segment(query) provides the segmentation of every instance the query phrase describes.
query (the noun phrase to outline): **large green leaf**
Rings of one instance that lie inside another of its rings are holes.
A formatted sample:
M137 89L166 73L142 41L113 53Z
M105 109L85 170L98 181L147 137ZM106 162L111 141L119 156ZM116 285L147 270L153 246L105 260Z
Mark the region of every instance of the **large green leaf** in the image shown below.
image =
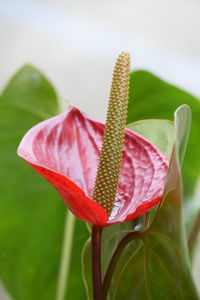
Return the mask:
M179 106L183 104L187 104L191 107L192 113L192 119L191 132L188 144L187 152L186 154L182 171L183 173L183 178L185 199L185 211L187 227L188 231L189 231L192 225L191 220L194 220L198 212L198 206L200 209L200 204L199 199L194 199L194 189L197 183L197 181L200 175L200 162L199 158L200 148L200 141L198 137L200 130L200 103L199 99L184 91L162 80L150 73L145 71L136 71L131 74L129 106L128 113L128 118L127 120L128 124L140 120L154 118L172 120L173 113L177 108Z
M63 238L64 224L66 213L66 208L51 185L41 177L16 155L16 149L22 137L29 128L41 121L58 113L59 111L57 96L53 88L43 75L34 68L30 66L25 66L14 76L5 89L0 97L0 160L1 164L0 173L0 189L1 193L0 202L0 279L7 290L14 300L51 300L55 299ZM76 226L72 262L70 272L70 276L68 293L64 299L84 299L85 295L83 286L81 281L80 264L79 260L81 248L85 238L85 227L81 222L77 222ZM75 288L79 285L79 289Z
M137 122L130 127L150 140L158 146L167 154L171 154L173 148L168 176L165 188L163 202L150 224L145 234L139 234L135 240L127 244L115 269L107 299L112 300L147 300L194 299L198 299L191 273L188 256L186 238L183 224L182 211L182 188L180 174L180 163L183 159L190 125L190 111L188 107L183 106L176 112L175 123L175 133L173 124L167 121L151 120ZM118 239L123 237L122 232L128 228L128 232L130 232L131 224L134 229L134 225L129 222L127 224L117 224L104 229L102 254L103 276L108 265L108 260L116 249L116 243ZM92 298L92 292L90 270L91 268L89 259L91 250L90 241L88 241L83 252L83 273L88 293L88 300ZM137 230L144 230L144 219L136 220Z
M115 285L112 285L110 292L111 299L121 300L136 299L168 300L173 299L182 300L191 299L199 299L192 279L187 247L186 236L183 225L182 206L182 189L180 171L180 165L183 159L190 125L190 111L187 106L183 106L175 112L175 129L176 135L174 147L170 163L164 194L163 200L153 220L145 234L140 236L140 242L137 240L132 242L125 250L119 262L118 267L114 275Z

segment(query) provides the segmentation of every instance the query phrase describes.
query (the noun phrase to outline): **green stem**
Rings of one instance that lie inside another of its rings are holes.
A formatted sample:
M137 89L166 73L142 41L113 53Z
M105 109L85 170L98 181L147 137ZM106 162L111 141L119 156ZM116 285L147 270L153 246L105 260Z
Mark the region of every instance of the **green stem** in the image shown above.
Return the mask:
M75 218L70 211L68 211L65 222L64 235L62 250L60 265L58 283L56 298L56 300L64 300L67 290L68 277L69 273L71 254L72 254L73 240L75 224Z
M103 299L105 300L107 296L111 282L114 271L116 267L118 261L123 251L129 242L134 240L135 239L142 238L142 237L145 233L146 232L138 231L134 231L136 232L131 232L126 235L119 243L111 259L107 270L103 281Z
M192 257L193 252L196 241L200 231L200 210L197 215L194 223L190 233L188 241L188 245L189 249L190 257Z

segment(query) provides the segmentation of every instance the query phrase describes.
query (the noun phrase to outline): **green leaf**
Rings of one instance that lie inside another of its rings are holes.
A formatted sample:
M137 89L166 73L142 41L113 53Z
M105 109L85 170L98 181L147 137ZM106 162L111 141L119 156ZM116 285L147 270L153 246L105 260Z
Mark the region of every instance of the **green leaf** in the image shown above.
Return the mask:
M14 300L33 300L37 299L50 300L55 300L63 239L66 208L60 199L57 193L49 183L41 177L16 155L16 150L21 139L27 130L37 123L60 112L59 108L57 96L54 89L44 76L34 68L30 66L25 66L12 78L0 97L0 188L1 192L0 207L0 279L7 290ZM81 250L85 237L81 236L87 234L82 222L76 222L75 237L71 267L68 293L65 298L84 299L85 295L83 285L81 281L80 263L77 257L80 257ZM76 298L73 293L76 289ZM75 287L79 286L78 290Z
M174 141L175 136L174 135L174 127L173 122L167 120L151 119L149 120L144 120L136 122L133 123L128 125L128 128L136 132L144 137L155 145L158 149L169 157L170 157L172 152Z
M122 237L133 229L136 224L142 224L142 219L141 218L137 218L137 220L133 222L120 223L109 226L104 228L102 234L102 240L101 247L102 259L101 263L102 269L102 277L104 277L107 268L110 260L119 242ZM93 298L92 282L91 265L91 238L89 238L86 242L83 249L82 254L82 271L83 279L85 286L87 296L87 300L92 300ZM111 299L108 296L107 300Z
M92 300L93 298L92 281L92 276L91 269L92 271L91 260L91 238L89 238L86 242L83 248L82 255L82 271L83 279L87 296L87 300Z
M175 299L179 300L194 299L199 299L192 278L185 232L183 224L182 207L182 189L180 171L180 164L182 161L189 130L190 111L187 106L183 106L175 112L175 127L176 137L173 151L170 163L163 199L153 220L145 234L141 234L140 241L134 241L129 244L123 253L118 264L113 279L113 283L110 290L110 295L111 299L120 300L149 299L154 300L161 299L166 300Z
M197 300L198 296L192 279L185 232L184 230L182 212L182 189L180 173L180 163L182 162L188 137L190 122L190 111L187 106L183 106L175 112L175 131L173 123L167 121L157 120L149 120L137 122L130 127L150 140L160 147L164 153L168 154L172 153L170 165L165 189L163 201L153 219L150 223L148 229L145 230L145 216L135 220L134 224L131 222L114 225L104 228L103 233L102 264L103 268L102 272L103 278L111 257L116 250L117 244L127 233L136 230L145 231L145 235L141 233L138 238L127 244L117 264L112 280L107 300L158 300L156 299L168 300L173 299L182 300L186 299ZM83 274L88 293L88 300L92 299L91 267L90 263L91 247L89 240L83 252Z
M200 130L200 103L199 99L180 89L162 80L150 73L145 71L136 71L131 74L129 106L127 123L129 124L138 120L153 118L172 120L173 113L177 108L179 106L183 104L187 104L191 107L192 113L192 121L190 137L182 171L183 173L185 212L186 218L185 222L189 231L192 225L191 219L193 221L198 213L198 207L200 210L200 204L199 199L194 198L194 192L200 173L200 162L199 158L200 148L200 141L198 137Z

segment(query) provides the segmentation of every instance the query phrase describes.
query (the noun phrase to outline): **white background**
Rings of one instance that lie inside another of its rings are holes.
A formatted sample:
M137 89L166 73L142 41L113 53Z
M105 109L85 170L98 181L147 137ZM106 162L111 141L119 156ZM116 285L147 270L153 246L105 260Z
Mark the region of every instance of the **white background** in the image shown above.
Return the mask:
M111 78L112 70L116 56L123 50L129 51L132 56L132 69L144 68L153 72L165 79L182 87L200 96L200 4L199 0L105 0L100 1L94 0L77 1L73 0L66 1L56 0L0 0L0 87L2 87L13 72L25 63L30 63L40 68L52 80L60 95L99 120L104 120Z

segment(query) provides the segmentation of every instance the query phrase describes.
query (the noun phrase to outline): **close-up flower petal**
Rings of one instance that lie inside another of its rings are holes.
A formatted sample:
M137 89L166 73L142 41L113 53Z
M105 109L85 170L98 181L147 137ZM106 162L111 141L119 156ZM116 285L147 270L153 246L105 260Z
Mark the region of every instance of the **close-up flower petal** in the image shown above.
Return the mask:
M18 150L18 155L28 162L33 168L50 182L51 182L60 194L66 205L77 218L99 226L112 223L123 222L134 218L144 213L157 204L161 199L168 166L168 158L158 150L155 146L139 135L126 128L123 156L118 188L113 210L110 217L100 205L91 200L94 186L96 173L100 154L104 131L104 124L93 120L74 107L70 107L67 111L57 116L40 123L28 131L20 143Z

